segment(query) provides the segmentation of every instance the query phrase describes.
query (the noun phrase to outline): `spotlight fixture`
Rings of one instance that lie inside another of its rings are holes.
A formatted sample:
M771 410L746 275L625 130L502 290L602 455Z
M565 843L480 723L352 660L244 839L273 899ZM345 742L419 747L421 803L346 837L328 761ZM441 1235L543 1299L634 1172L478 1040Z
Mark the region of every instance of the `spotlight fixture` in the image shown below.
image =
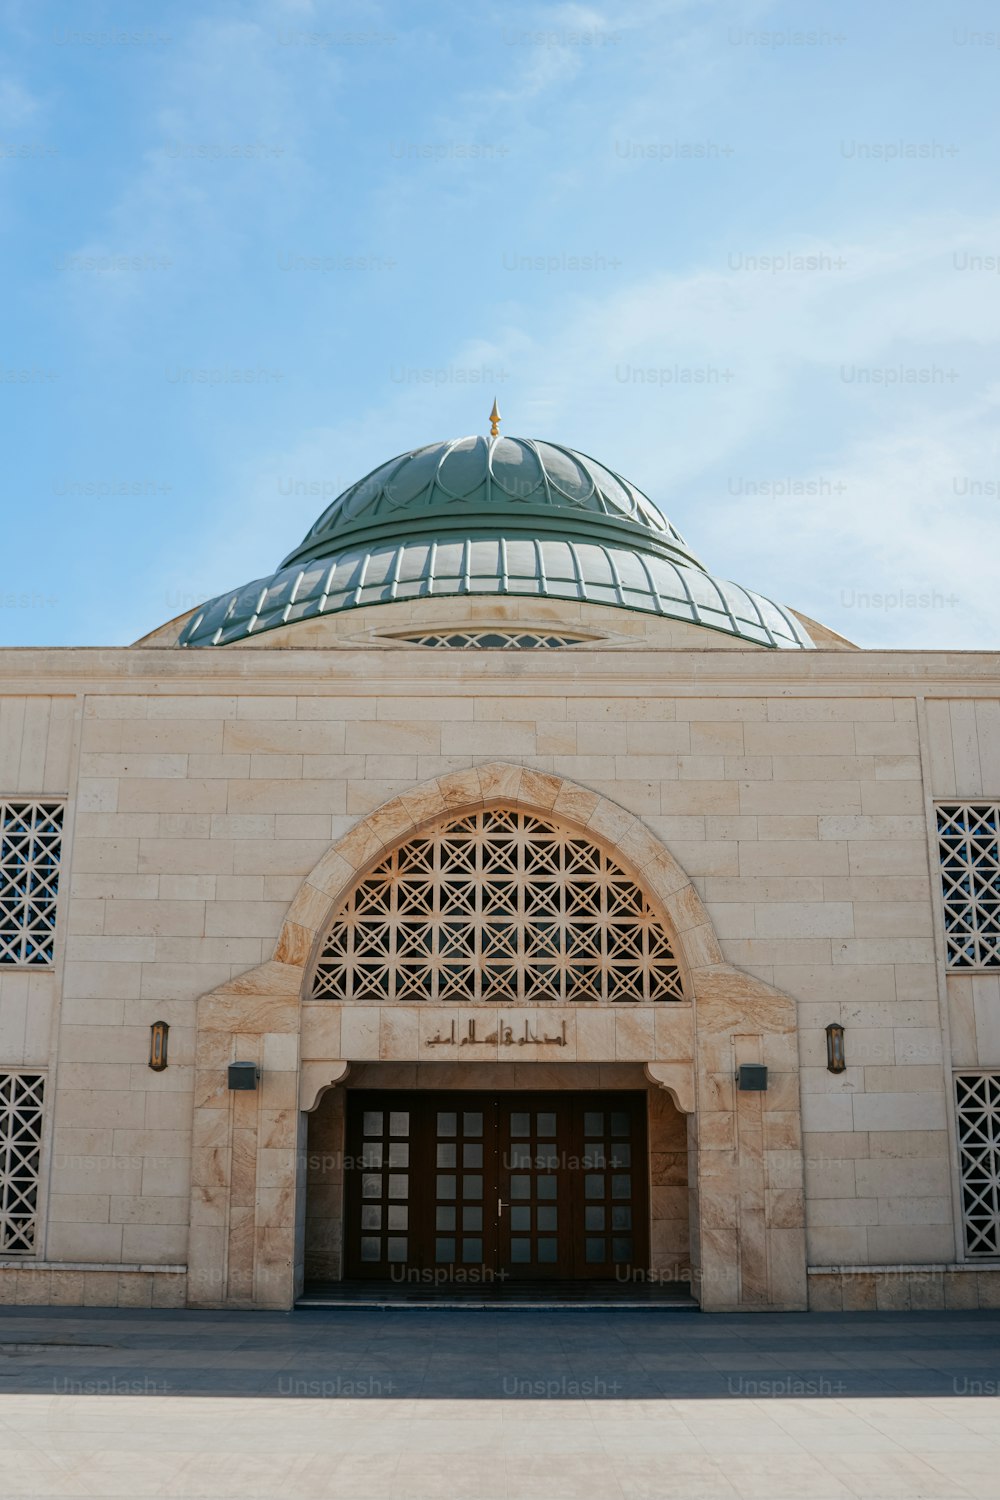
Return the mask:
M736 1076L739 1092L762 1092L768 1089L768 1070L767 1066L759 1064L740 1064Z
M245 1061L238 1061L228 1064L228 1088L232 1091L253 1091L257 1089L260 1070L256 1063Z

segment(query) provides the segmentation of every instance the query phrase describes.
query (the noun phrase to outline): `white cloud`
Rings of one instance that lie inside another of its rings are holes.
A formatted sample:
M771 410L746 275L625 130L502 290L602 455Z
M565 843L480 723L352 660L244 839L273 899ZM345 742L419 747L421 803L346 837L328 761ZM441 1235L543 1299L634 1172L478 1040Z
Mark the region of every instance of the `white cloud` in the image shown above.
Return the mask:
M17 129L37 122L41 109L42 101L18 79L8 74L0 77L0 129Z

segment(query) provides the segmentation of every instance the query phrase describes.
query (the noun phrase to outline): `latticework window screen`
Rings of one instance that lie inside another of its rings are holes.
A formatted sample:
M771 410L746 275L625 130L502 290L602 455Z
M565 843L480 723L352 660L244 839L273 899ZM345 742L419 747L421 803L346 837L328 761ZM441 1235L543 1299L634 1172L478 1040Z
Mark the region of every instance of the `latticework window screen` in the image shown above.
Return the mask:
M1000 968L1000 806L996 803L943 803L936 808L942 874L947 966L952 969Z
M398 638L417 645L441 648L483 650L552 649L581 643L584 638L527 630L521 631L467 630L465 631L437 632Z
M961 1176L961 1192L966 1252L970 1255L1000 1256L1000 1073L961 1073L955 1076L958 1136Z
M0 1073L0 1253L31 1253L35 1248L40 1147L43 1112L44 1073L12 1071Z
M53 957L64 804L56 801L0 799L0 965L49 965Z
M639 887L599 847L529 814L497 810L477 812L412 840L390 853L353 891L333 923L317 965L312 994L343 1000L522 1003L600 1003L669 1001L683 998L681 976L666 930Z

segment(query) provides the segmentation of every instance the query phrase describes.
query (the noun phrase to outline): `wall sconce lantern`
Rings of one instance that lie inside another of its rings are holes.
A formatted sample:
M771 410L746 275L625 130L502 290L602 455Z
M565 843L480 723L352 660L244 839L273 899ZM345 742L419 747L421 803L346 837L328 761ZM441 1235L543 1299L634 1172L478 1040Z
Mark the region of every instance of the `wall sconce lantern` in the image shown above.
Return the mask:
M827 1060L827 1067L830 1072L836 1074L842 1073L846 1067L846 1063L844 1039L844 1027L838 1023L832 1023L826 1026Z
M760 1092L767 1091L768 1085L768 1071L767 1066L758 1064L740 1064L736 1076L739 1092Z
M165 1021L157 1021L151 1024L150 1033L150 1046L148 1066L151 1070L159 1072L165 1070L167 1066L168 1038L169 1026Z
M237 1061L228 1064L228 1088L232 1091L256 1091L260 1072L257 1063Z

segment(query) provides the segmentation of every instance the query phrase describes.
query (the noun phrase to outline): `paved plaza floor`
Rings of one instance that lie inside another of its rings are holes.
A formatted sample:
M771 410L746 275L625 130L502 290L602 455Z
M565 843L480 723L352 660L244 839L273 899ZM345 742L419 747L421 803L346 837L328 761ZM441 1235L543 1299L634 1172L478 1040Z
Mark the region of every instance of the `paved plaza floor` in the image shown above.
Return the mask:
M0 1313L0 1497L180 1497L185 1500L345 1497L363 1500L700 1500L747 1497L787 1500L1000 1497L1000 1312L709 1316L688 1308L306 1310L290 1314L5 1307Z

